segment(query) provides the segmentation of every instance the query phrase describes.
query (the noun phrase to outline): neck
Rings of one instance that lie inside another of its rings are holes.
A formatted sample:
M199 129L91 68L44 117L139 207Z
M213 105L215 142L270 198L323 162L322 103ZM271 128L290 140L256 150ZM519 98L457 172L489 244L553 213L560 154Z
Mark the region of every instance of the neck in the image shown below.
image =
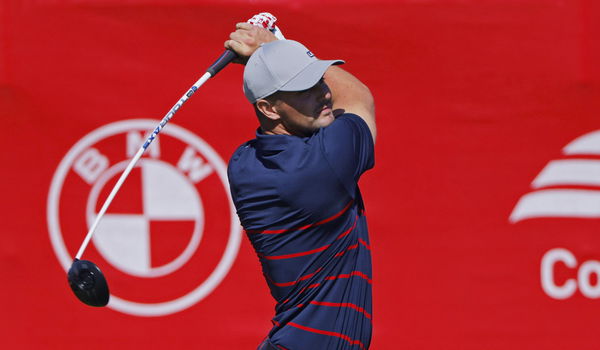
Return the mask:
M279 126L272 128L266 128L262 125L261 124L261 129L263 133L263 134L272 135L292 135L291 133L286 130L286 129L279 125Z
M275 121L266 117L261 114L258 118L259 120L260 127L263 133L269 135L294 135L288 131L280 120Z

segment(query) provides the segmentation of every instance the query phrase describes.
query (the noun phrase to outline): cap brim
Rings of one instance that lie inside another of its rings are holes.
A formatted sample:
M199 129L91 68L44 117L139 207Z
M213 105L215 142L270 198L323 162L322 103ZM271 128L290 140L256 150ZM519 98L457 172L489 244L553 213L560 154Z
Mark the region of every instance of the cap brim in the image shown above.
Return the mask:
M317 60L309 65L289 81L278 89L278 91L299 91L306 90L317 84L331 65L337 65L346 63L342 60Z

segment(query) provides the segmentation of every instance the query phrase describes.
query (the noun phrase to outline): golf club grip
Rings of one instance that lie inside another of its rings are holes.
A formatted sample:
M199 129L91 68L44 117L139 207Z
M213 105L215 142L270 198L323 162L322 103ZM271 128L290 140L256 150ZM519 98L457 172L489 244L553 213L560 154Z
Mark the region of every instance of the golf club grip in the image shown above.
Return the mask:
M237 55L233 50L227 49L207 70L207 72L211 74L211 77L213 77L226 66L234 59L238 56Z

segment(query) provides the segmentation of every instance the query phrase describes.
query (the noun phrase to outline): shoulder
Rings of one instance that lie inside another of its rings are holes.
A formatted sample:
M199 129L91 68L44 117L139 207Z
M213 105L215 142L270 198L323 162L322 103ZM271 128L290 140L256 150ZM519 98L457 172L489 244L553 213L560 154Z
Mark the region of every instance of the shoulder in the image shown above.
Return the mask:
M368 152L374 152L374 141L368 125L361 117L355 114L346 113L337 117L333 123L322 130L322 143L325 151L331 150L342 151L348 147L359 147Z
M248 158L248 153L253 152L252 145L254 140L250 140L242 144L236 148L229 159L227 168L229 178L236 176L240 168L244 166L245 162Z
M365 141L373 142L371 134L368 126L364 119L359 116L355 114L349 113L345 113L335 118L334 122L327 127L323 129L326 134L332 134L336 133L345 132L346 134L350 133L365 138Z
M332 124L327 127L322 129L321 144L322 152L333 172L349 191L352 194L356 184L363 173L374 166L374 140L367 124L358 114L341 114Z
M242 153L248 149L251 145L253 141L254 140L250 140L250 141L245 142L237 147L231 155L231 156L229 160L229 165L231 165L234 161L238 160Z

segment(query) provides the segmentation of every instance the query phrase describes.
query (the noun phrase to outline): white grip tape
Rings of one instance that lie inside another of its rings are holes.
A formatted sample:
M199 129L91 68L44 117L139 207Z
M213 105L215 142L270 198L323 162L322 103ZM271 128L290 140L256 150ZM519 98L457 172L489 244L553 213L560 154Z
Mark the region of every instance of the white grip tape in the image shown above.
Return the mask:
M264 28L272 31L274 29L277 18L271 14L267 12L263 12L253 16L252 18L248 20L248 24L249 23L256 26L261 26Z
M274 23L278 20L275 16L270 13L266 12L262 12L254 16L247 22L256 26L260 26L270 31L280 40L285 39L282 33L279 29Z

